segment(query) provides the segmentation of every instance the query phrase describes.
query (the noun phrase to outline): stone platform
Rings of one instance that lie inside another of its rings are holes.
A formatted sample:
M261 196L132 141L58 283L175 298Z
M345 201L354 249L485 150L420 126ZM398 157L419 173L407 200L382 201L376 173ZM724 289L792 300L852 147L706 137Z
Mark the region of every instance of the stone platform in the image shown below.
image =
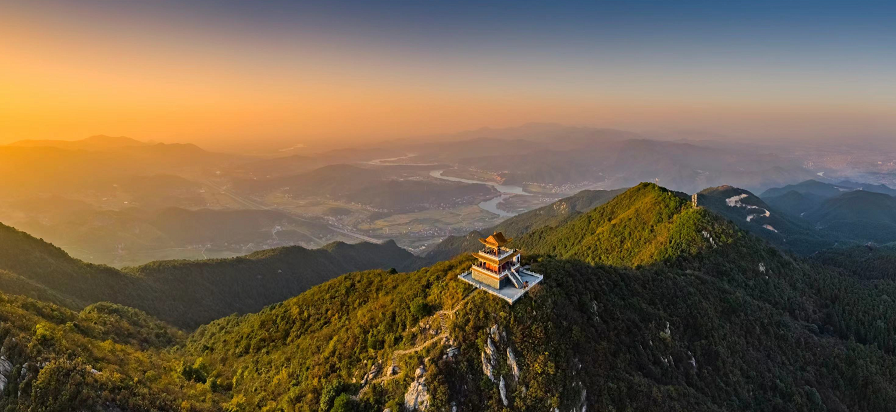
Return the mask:
M519 272L521 280L529 283L529 287L525 289L519 289L511 284L500 289L496 289L490 286L476 280L472 276L472 272L469 271L459 275L459 279L502 299L512 304L526 293L531 288L543 280L543 275L531 272L526 268L522 268Z

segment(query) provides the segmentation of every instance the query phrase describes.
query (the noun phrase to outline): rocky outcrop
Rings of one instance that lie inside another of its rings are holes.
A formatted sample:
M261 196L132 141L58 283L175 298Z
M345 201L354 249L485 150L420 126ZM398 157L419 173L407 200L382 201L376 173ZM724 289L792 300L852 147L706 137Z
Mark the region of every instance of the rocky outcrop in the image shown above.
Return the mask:
M499 388L499 390L503 405L506 407L508 406L508 401L507 397L505 381L503 377L503 375L500 379Z
M521 372L519 362L510 342L505 332L497 324L488 329L486 340L481 356L482 365L484 374L493 382L497 383L499 395L504 406L507 407L512 403L508 392L512 392L513 386L519 384ZM512 376L501 375L505 371L501 365L498 347L506 352L507 367ZM521 386L520 390L525 394L526 388Z
M421 365L417 370L415 374L415 379L411 384L405 395L404 402L406 410L411 411L424 411L429 407L430 401L430 397L428 393L428 389L425 383L425 368Z
M573 406L572 412L587 412L587 391L581 383L580 381L575 384L581 388L581 392L579 401L577 405Z
M4 356L0 356L0 393L5 389L8 382L10 372L13 370L13 366L11 362Z
M669 322L666 322L665 330L659 333L660 337L667 341L671 341L672 339L672 334L671 327Z
M483 351L481 357L483 372L491 381L495 382L494 373L494 369L491 364L490 359L486 354L486 351Z
M375 363L371 368L369 372L365 375L361 382L361 386L364 386L371 381L375 379L378 375L380 371L380 365L379 363Z
M511 370L514 380L514 382L518 382L520 373L518 365L512 348L508 346L507 350L508 364Z
M587 406L587 392L585 388L583 387L582 389L579 408L579 412L586 412Z
M488 337L486 346L483 351L482 355L483 371L494 383L496 381L494 372L497 368L498 364L498 360L497 351L491 337Z

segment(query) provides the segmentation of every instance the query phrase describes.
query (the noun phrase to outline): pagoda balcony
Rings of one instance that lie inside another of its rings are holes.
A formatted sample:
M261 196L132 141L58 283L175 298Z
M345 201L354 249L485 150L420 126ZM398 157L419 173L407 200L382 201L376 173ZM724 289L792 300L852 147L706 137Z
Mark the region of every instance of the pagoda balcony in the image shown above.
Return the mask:
M478 259L478 260L488 262L495 265L500 265L505 263L519 260L520 251L511 249L503 249L497 253L489 250L481 250L471 254Z
M494 249L490 249L486 248L487 249L482 249L477 252L479 253L499 260L511 255L511 254L516 253L516 249L509 249L501 248L496 254Z
M521 266L521 264L517 262L513 263L510 267L503 270L499 272L492 269L483 264L477 262L472 264L472 269L491 276L497 278L503 278L509 275L509 272L513 270L518 270Z

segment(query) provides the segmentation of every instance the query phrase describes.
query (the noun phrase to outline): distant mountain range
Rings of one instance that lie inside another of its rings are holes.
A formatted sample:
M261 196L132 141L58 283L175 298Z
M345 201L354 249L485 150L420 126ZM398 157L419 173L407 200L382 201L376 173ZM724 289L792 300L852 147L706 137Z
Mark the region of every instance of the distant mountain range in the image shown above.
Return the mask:
M832 184L811 180L802 183L768 190L760 196L770 205L797 219L804 221L819 235L838 240L839 243L863 243L868 242L887 243L896 241L896 200L893 196L896 191L884 185L869 185L846 181L836 184Z
M329 225L370 237L396 236L400 244L418 251L425 247L441 260L470 247L449 246L456 238L432 247L442 235L495 224L501 218L474 206L499 195L490 185L446 181L434 178L430 173L444 168L447 176L461 176L475 180L519 186L536 196L508 200L501 205L517 211L538 207L582 188L625 188L648 180L687 194L724 184L761 194L773 220L787 216L790 222L769 223L780 235L765 229L754 232L780 247L806 254L830 245L888 241L887 225L874 236L843 230L848 236L840 236L832 214L799 216L817 208L831 195L859 189L893 195L896 191L883 186L850 182L789 184L816 176L795 159L779 155L763 147L743 151L741 146L651 140L640 134L617 130L573 127L551 124L531 124L516 128L475 130L451 135L399 140L365 147L272 158L215 153L187 144L154 144L123 137L96 136L77 141L22 141L0 147L0 173L11 177L0 182L0 219L54 241L79 257L116 265L137 264L160 258L195 258L209 242L197 237L176 236L176 226L147 220L167 209L184 209L200 220L216 211L254 210L246 213L219 214L245 222L266 215L258 231L239 230L240 223L218 225L233 232L219 231L207 256L229 256L260 248L289 244L319 246L335 240L351 241L353 235L324 228ZM281 237L275 239L276 222L268 217L279 213L293 215ZM142 250L120 260L119 245L126 251ZM720 214L732 214L735 208L719 208ZM47 203L65 204L72 207L51 207ZM407 221L399 236L397 224ZM749 214L729 218L745 220ZM78 227L77 221L92 223ZM789 242L795 235L801 242Z
M552 124L531 124L515 128L475 130L456 134L417 139L408 139L378 145L415 156L407 161L418 163L445 163L483 170L501 177L505 183L518 185L528 183L552 185L587 182L605 187L629 187L643 181L658 181L665 187L693 194L703 188L725 184L758 191L811 178L816 174L804 168L799 161L780 156L770 151L747 151L718 146L703 146L686 142L652 140L642 135L619 130L572 127Z
M34 212L15 221L16 226L33 234L66 248L74 256L90 262L124 266L137 265L166 256L180 256L184 258L227 257L241 255L258 250L291 245L313 245L319 243L317 239L329 236L332 232L325 224L299 219L282 212L269 210L227 210L168 208L153 210L134 208L119 210L98 210L86 205L59 199L32 199ZM48 206L58 203L64 211Z
M114 136L96 135L84 139L71 141L63 140L21 140L9 144L6 146L19 147L48 147L71 150L102 150L119 149L129 147L147 146L152 144L121 136Z
M18 146L0 146L0 173L11 178L0 180L0 194L6 197L32 197L36 195L88 196L98 193L108 193L116 191L116 186L136 176L175 175L187 178L209 176L210 170L239 161L239 156L207 152L193 145L183 144L156 144L127 146L104 150L76 150L45 146L30 147Z
M415 257L391 241L380 245L363 243L355 245L334 243L320 249L311 250L296 246L271 249L236 258L192 261L162 261L120 270L105 266L89 264L73 258L59 248L7 226L0 225L0 270L7 274L0 281L7 286L1 290L14 290L32 297L45 299L73 309L79 309L92 303L107 301L129 305L145 311L165 321L182 327L189 328L232 313L247 313L295 295L310 287L347 272L380 268L410 269L418 264Z
M835 246L837 242L846 240L831 233L820 233L812 227L810 223L781 211L766 202L749 191L728 186L722 186L714 188L708 188L698 193L698 204L732 221L741 228L765 240L776 247L804 255L808 255L823 249Z

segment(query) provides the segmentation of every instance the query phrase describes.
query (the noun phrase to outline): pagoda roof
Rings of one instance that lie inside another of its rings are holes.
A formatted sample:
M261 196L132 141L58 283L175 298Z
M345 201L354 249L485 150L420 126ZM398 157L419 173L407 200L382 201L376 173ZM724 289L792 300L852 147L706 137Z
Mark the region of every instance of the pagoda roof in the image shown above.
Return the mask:
M511 239L505 238L502 232L495 232L487 238L480 238L479 241L484 244L491 247L500 247L506 245Z

